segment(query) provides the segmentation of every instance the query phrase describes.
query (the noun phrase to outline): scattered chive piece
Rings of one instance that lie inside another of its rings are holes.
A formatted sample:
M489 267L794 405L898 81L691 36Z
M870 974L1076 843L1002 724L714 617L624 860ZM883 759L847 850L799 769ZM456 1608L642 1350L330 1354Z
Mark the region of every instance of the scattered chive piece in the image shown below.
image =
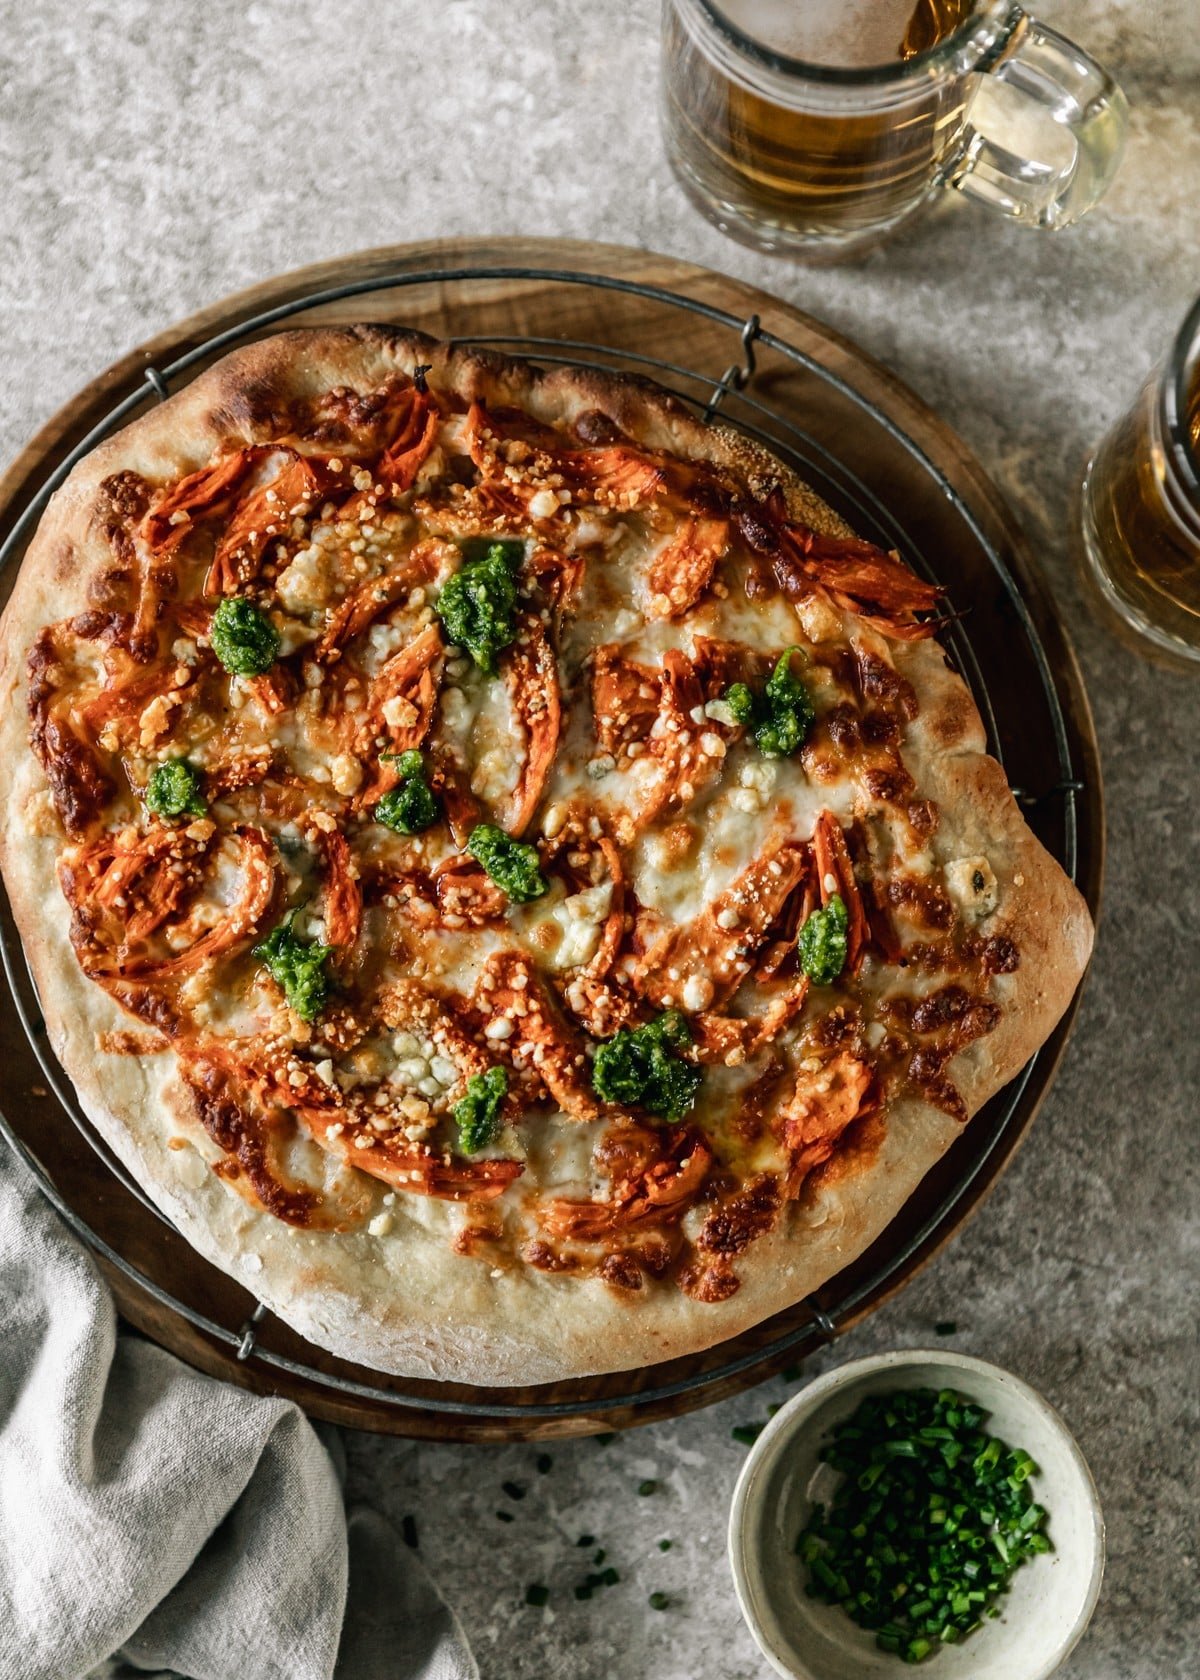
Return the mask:
M934 1325L935 1334L941 1337L952 1336L957 1333L957 1323L954 1321L939 1321Z
M545 1606L549 1600L550 1594L548 1587L538 1582L527 1587L525 1598L525 1604L539 1608Z
M774 1417L782 1408L782 1403L776 1402L768 1405L767 1410L768 1418Z
M800 1367L787 1367L781 1373L781 1377L783 1381L791 1383L800 1379L802 1375L802 1371Z
M670 1550L672 1546L672 1540L665 1538L658 1541L658 1548L662 1553Z
M607 1432L605 1433L597 1434L594 1439L597 1445L606 1446L616 1439L616 1432Z
M658 1483L655 1479L645 1479L639 1485L637 1491L639 1495L644 1497L652 1495L657 1491Z
M595 1536L588 1534L584 1534L578 1538L576 1545L581 1548L592 1547L595 1543Z
M595 1552L592 1560L594 1565L599 1566L605 1561L607 1554L605 1548L598 1548Z
M650 1607L657 1611L663 1611L667 1609L669 1605L669 1599L667 1595L659 1590L650 1594L648 1600Z
M510 1523L514 1521L514 1515L508 1511L498 1509L495 1513L497 1519L506 1523Z
M526 1488L522 1485L511 1481L507 1481L502 1484L502 1489L509 1498L515 1501L523 1500L526 1494Z
M611 1566L601 1571L593 1571L588 1573L583 1580L574 1589L576 1598L581 1599L590 1598L597 1587L616 1585L620 1579L618 1572Z
M734 1426L731 1430L731 1435L734 1440L746 1446L752 1445L765 1427L764 1422Z
M419 1544L415 1517L410 1514L403 1517L401 1526L402 1536L405 1544L411 1549L418 1549Z
M535 1468L539 1474L545 1474L549 1472L552 1467L553 1462L552 1457L548 1454L543 1453L539 1454L535 1462Z
M877 1646L909 1663L920 1663L941 1643L956 1643L979 1627L982 1617L1000 1614L996 1601L1026 1557L1052 1549L1044 1530L1046 1510L1035 1501L1028 1482L1037 1469L1029 1455L986 1433L984 1410L951 1390L922 1389L869 1396L821 1449L821 1458L842 1476L828 1507L818 1503L794 1547L808 1571L808 1594L831 1604L839 1604L855 1622L875 1633Z

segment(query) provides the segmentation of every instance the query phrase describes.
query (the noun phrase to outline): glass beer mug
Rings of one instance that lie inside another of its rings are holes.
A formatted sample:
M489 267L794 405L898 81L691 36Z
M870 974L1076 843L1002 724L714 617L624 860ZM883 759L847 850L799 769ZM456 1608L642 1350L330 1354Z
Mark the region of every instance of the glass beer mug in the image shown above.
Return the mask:
M1160 649L1181 661L1200 662L1200 304L1198 300L1186 319L1164 364L1151 374L1130 411L1118 421L1099 446L1088 467L1082 492L1084 548L1094 579L1108 605L1126 625Z
M692 201L722 230L762 250L829 259L872 246L917 213L942 188L951 187L1026 225L1054 230L1077 220L1099 199L1116 171L1128 124L1125 97L1106 71L1073 43L1028 16L1013 0L837 0L835 0L663 0L661 120L669 160Z

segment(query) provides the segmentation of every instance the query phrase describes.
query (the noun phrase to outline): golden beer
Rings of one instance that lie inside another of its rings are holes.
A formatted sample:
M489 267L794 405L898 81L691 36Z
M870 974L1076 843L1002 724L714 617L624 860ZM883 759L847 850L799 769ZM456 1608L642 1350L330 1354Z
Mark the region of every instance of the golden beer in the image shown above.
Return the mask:
M1086 474L1083 492L1083 532L1087 558L1104 598L1127 625L1165 651L1185 659L1200 661L1200 307L1198 303L1188 318L1165 365L1149 378L1132 409L1115 425L1098 448Z
M1082 214L1105 188L1118 158L1126 120L1120 90L1081 50L1028 17L1013 0L730 0L664 0L661 93L662 123L668 158L690 198L720 228L761 249L827 257L872 245L914 214L943 186L952 186L1031 226L1060 226ZM977 128L968 118L981 84L997 87L1010 80ZM1042 156L1031 158L1008 124L1015 109Z

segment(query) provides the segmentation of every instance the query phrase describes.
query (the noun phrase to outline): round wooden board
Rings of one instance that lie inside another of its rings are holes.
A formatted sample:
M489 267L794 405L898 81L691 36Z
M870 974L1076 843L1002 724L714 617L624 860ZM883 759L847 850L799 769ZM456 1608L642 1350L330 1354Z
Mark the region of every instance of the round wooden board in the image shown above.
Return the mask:
M703 402L728 368L745 360L736 323L758 316L754 376L744 396L727 389L720 406L726 416L798 451L812 482L866 534L936 558L935 571L970 617L953 648L984 707L1013 784L1031 790L1029 821L1056 856L1067 861L1095 914L1098 908L1104 847L1101 779L1094 730L1076 661L1019 530L997 491L962 442L898 380L845 339L766 293L706 269L641 251L585 242L505 239L421 243L373 251L277 277L198 313L112 365L48 422L0 479L0 542L21 528L0 584L5 598L29 534L21 517L55 468L119 402L130 396L129 418L157 400L145 372L195 357L169 384L174 391L236 340L245 322L279 310L276 324L258 323L249 337L287 326L362 320L401 322L443 337L540 340L539 356L586 357L603 345L605 365L634 366L648 354L676 368L666 382ZM71 1092L38 1043L37 1010L5 901L0 917L12 991L0 1008L0 1104L9 1136L33 1158L65 1215L88 1233L125 1318L189 1363L252 1389L294 1397L313 1417L379 1431L426 1438L533 1439L628 1427L711 1403L797 1362L824 1337L850 1327L902 1287L979 1205L1021 1142L1052 1079L1070 1029L1073 1007L1023 1078L982 1111L873 1248L806 1303L717 1348L664 1366L525 1390L491 1390L392 1378L333 1359L270 1316L257 1326L251 1356L239 1360L234 1344L256 1305L247 1293L200 1257L89 1150L69 1112ZM667 299L577 281L583 276L660 289L702 305L699 314ZM1062 797L1064 753L1079 789ZM359 291L312 304L313 295L349 287ZM1058 718L1049 699L1048 672L1057 692ZM27 1036L16 1000L35 1029Z

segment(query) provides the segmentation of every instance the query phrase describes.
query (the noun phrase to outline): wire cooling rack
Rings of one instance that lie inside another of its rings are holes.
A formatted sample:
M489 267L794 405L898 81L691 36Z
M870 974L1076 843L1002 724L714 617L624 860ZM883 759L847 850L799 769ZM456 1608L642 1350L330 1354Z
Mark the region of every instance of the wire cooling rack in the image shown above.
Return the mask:
M815 357L763 326L758 314L738 315L708 302L640 280L570 269L483 265L402 270L308 291L219 331L160 368L152 366L73 448L22 507L0 550L0 573L16 565L51 495L81 458L152 400L166 400L215 357L314 310L362 298L367 319L372 295L435 285L446 295L477 282L562 286L627 296L660 307L688 312L728 334L730 361L718 378L671 360L587 339L529 335L458 335L454 341L528 357L539 364L637 372L668 389L703 417L725 420L788 462L866 538L899 551L916 573L946 585L933 559L866 481L801 425L755 393L760 351L772 351L859 409L945 498L987 558L1006 612L1033 659L1056 772L1048 787L1014 790L1027 808L1058 801L1061 839L1059 861L1074 880L1079 862L1079 798L1086 790L1049 658L1025 600L994 539L942 467L883 410ZM0 1132L33 1171L42 1189L71 1229L134 1285L243 1361L252 1360L339 1394L394 1408L484 1418L545 1418L643 1408L719 1383L789 1355L797 1358L833 1336L867 1303L878 1300L971 1200L1017 1114L1038 1061L1036 1055L988 1109L988 1140L940 1198L875 1267L840 1288L838 1278L801 1304L807 1314L798 1324L793 1311L781 1332L708 1367L628 1392L508 1403L498 1394L441 1398L436 1384L421 1383L416 1396L309 1365L262 1344L260 1334L268 1315L262 1303L236 1325L221 1322L172 1294L106 1242L62 1195L47 1167L1 1114ZM166 1226L174 1228L93 1128L49 1046L33 983L13 927L0 928L0 955L20 1021L50 1088L84 1140L126 1191ZM972 690L987 731L989 750L1004 762L1002 731L969 624L950 595L954 616L941 640Z

